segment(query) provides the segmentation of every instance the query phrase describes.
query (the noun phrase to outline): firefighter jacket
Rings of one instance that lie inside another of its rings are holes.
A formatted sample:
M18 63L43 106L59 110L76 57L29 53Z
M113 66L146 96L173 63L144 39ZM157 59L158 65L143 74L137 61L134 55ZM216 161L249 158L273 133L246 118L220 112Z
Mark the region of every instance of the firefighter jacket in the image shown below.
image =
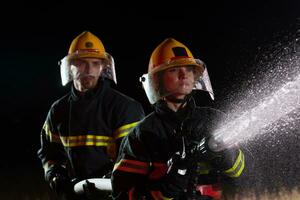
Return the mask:
M79 96L73 85L69 94L54 102L48 113L46 120L41 131L41 147L37 153L42 162L46 175L51 166L58 165L68 168L70 177L81 179L96 177L101 177L113 167L112 162L115 159L119 144L121 140L128 132L132 128L144 117L144 112L142 106L138 102L127 96L111 88L109 80L101 79L95 89L84 93L84 96Z
M173 193L171 187L164 184L164 179L168 170L170 160L178 152L182 152L183 148L187 150L202 139L211 133L222 120L225 115L220 111L206 107L196 107L193 98L187 102L187 106L175 112L168 108L164 101L159 101L155 107L155 111L146 117L126 136L121 145L120 150L112 175L113 199L138 199L141 194L147 197L145 199L187 199L179 197L181 194ZM200 185L214 184L219 182L221 177L228 177L235 178L240 176L244 168L244 157L243 152L237 148L226 153L226 159L216 165L201 158L201 156L196 156L196 160L192 159L185 161L186 165L196 165L194 174L191 174L190 179L196 174L197 178L197 184ZM176 182L180 181L179 178Z

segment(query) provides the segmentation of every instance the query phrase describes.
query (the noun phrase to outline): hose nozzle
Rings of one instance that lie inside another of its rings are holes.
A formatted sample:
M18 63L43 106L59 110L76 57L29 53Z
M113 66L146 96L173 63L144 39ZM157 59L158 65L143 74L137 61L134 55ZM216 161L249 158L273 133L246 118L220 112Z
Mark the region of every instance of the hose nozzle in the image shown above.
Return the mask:
M216 136L211 136L208 141L208 146L211 151L215 152L219 152L225 149L226 147L224 141L220 138L219 138Z

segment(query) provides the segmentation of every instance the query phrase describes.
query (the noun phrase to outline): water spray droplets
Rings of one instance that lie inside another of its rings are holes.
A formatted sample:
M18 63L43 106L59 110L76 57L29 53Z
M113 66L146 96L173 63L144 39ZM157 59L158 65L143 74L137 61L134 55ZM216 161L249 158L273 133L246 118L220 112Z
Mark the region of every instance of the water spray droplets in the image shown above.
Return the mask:
M230 119L217 129L216 134L222 136L224 141L228 143L229 146L238 143L244 143L260 134L281 130L281 133L286 133L286 129L290 128L297 119L295 112L300 109L300 58L295 54L287 54L291 52L291 46L278 49L266 57L275 59L271 62L260 62L258 67L263 69L256 74L251 76L251 79L245 82L246 88L240 88L241 90L234 99L237 101L232 103L236 106L229 112ZM283 44L279 43L278 42L277 47ZM266 68L269 70L262 70Z

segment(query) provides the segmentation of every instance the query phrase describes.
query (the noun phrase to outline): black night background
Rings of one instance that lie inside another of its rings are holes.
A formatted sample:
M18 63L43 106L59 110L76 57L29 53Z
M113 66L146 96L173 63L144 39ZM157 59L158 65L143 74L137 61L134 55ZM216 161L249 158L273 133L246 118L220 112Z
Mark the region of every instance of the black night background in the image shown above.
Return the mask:
M146 72L150 56L154 48L167 37L172 37L188 46L195 56L206 63L216 98L215 102L208 102L209 105L222 109L231 106L230 94L242 88L243 82L258 70L257 64L275 58L268 54L281 44L288 43L293 51L299 50L298 46L290 41L300 37L300 1L272 1L242 2L217 1L192 3L175 1L169 5L162 5L154 2L126 3L110 5L89 1L76 2L59 1L34 3L27 2L11 3L1 9L6 11L0 14L1 40L1 109L0 121L2 129L0 151L0 199L50 199L50 194L43 178L43 170L36 153L40 145L40 131L51 104L67 92L68 88L61 86L60 74L58 61L66 55L72 39L84 30L89 30L101 39L106 49L115 59L117 77L119 90L141 102L146 112L152 111L138 78ZM259 195L266 191L276 192L281 188L292 190L300 185L300 166L299 162L300 142L299 123L297 129L293 129L286 138L278 143L278 138L260 140L266 144L265 148L257 148L254 144L248 158L245 175L237 187L243 191L252 190Z

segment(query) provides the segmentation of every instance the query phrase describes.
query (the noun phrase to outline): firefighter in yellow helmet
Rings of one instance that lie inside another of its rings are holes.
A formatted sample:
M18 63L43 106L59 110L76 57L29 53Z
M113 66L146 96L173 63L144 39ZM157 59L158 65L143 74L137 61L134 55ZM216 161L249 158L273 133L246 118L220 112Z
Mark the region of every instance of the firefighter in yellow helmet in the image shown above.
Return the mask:
M228 149L226 145L212 136L212 131L225 117L224 113L212 108L195 106L192 90L202 90L214 97L206 66L201 60L195 59L190 50L183 44L172 38L168 38L158 45L151 55L147 74L143 75L141 79L143 86L150 103L154 105L154 112L150 113L138 126L134 128L122 142L119 154L112 174L113 199L176 199L180 200L193 199L205 200L220 199L222 194L219 185L224 180L237 178L241 175L244 168L244 154L239 148L235 147Z
M149 100L151 104L156 103L159 99L164 98L172 98L176 96L172 95L168 95L176 92L172 90L166 90L168 89L161 85L158 85L162 83L161 80L158 80L161 73L166 70L171 68L173 69L179 66L194 66L192 67L194 79L192 81L191 87L187 92L189 93L194 89L204 90L208 92L213 100L214 96L210 81L207 70L204 63L200 60L194 58L190 50L186 46L172 38L169 38L159 45L154 51L151 56L148 68L148 74L143 75L141 79L146 93ZM184 88L179 87L175 87L175 90L180 90Z
M86 31L76 37L72 42L68 51L68 55L63 58L60 63L62 85L66 85L68 83L73 80L75 81L75 87L81 88L77 90L86 90L96 84L98 77L102 76L110 79L117 83L115 70L114 61L111 55L106 52L103 44L100 39L91 33ZM82 64L83 66L88 62L82 62L86 60L91 60L91 64L95 64L101 67L95 67L96 70L93 70L93 67L85 68L83 69L91 71L81 71L81 68L77 67L77 65L81 66ZM89 82L85 78L90 76L94 76L96 80ZM87 85L90 82L91 86Z
M93 184L84 184L84 194L75 194L73 191L74 184L79 181L92 178L101 178L110 173L122 138L127 135L128 131L132 128L143 118L144 114L142 106L135 100L119 92L111 87L117 82L113 57L107 53L101 40L89 31L84 31L73 40L71 44L67 55L60 62L62 85L70 85L70 92L53 103L49 111L45 122L41 131L41 147L37 153L42 162L45 174L45 178L54 192L62 199L93 199L106 198L106 194L96 189Z

